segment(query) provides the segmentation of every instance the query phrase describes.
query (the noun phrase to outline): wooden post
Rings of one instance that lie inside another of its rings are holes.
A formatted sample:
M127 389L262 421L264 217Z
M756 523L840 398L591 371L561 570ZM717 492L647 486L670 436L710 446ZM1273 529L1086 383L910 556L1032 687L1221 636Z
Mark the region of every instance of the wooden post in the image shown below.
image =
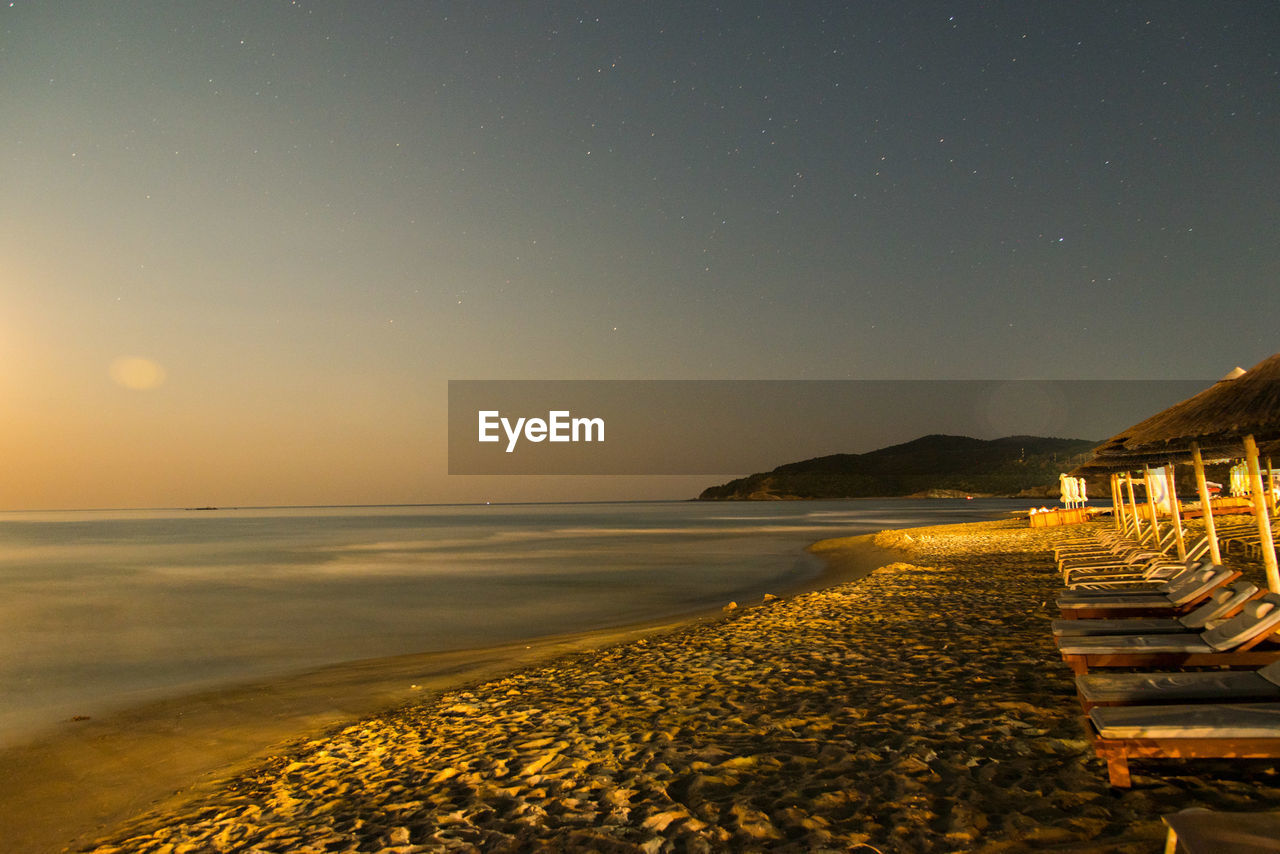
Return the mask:
M1144 463L1144 480L1147 496L1147 502L1151 515L1151 523L1152 545L1155 548L1161 550L1159 540L1160 536L1159 531L1157 508L1151 482L1151 471L1149 465Z
M1132 472L1125 471L1127 492L1132 518L1134 522L1134 536L1141 541L1142 533L1142 527L1140 518L1137 511L1137 504L1134 491Z
M1280 569L1277 565L1277 558L1266 501L1263 491L1258 448L1254 438L1251 433L1244 440L1249 476L1252 489L1252 504L1259 532L1262 555L1268 586L1272 592L1280 592Z
M1120 505L1122 505L1120 509L1121 515L1124 521L1124 533L1128 536L1133 536L1132 526L1133 521L1125 505L1124 490L1124 473L1117 472L1116 490Z
M1202 455L1198 443L1192 442L1191 447L1192 458L1196 476L1197 488L1204 511L1205 533L1209 543L1211 561L1215 565L1221 565L1221 554L1216 532L1216 523L1214 519L1204 468Z
M1113 472L1110 477L1111 498L1113 507L1113 521L1117 530L1123 532L1127 526L1123 511L1123 505L1120 500L1119 481L1119 473Z
M1267 494L1271 496L1271 515L1275 516L1276 512L1280 512L1280 495L1276 495L1276 491L1274 487L1276 479L1276 471L1271 466L1271 457L1267 457Z
M1120 513L1123 520L1124 530L1125 535L1131 537L1136 537L1137 533L1135 529L1134 520L1125 501L1123 484L1125 476L1121 473L1117 473L1116 489Z
M1168 462L1164 468L1168 482L1169 496L1171 503L1172 522L1175 534L1177 547L1177 553L1180 560L1185 561L1187 557L1187 550L1181 520L1181 513L1177 497L1175 477L1175 467L1173 462Z

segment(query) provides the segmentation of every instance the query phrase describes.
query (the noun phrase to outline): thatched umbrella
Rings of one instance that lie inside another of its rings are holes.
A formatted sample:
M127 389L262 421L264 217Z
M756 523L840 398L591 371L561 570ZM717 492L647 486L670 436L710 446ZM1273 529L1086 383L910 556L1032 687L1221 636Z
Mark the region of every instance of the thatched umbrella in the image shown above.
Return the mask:
M1209 541L1210 557L1214 563L1221 563L1221 557L1205 472L1206 463L1223 462L1236 455L1215 455L1206 459L1193 442L1189 457L1174 456L1171 460L1169 452L1148 454L1112 455L1105 457L1096 457L1075 468L1070 475L1087 477L1109 474L1113 484L1113 506L1117 511L1117 528L1138 535L1142 533L1141 520L1136 516L1138 503L1133 493L1132 483L1143 484L1142 473L1145 466L1164 466L1171 462L1191 464L1194 470L1197 492L1204 510L1205 534ZM1259 444L1259 453L1265 457L1280 456L1280 439ZM1124 494L1128 487L1127 500Z
M1280 592L1280 571L1271 534L1267 504L1262 486L1258 442L1280 441L1280 354L1275 354L1244 373L1229 375L1202 392L1135 425L1109 439L1096 449L1096 459L1117 462L1163 457L1167 462L1190 457L1197 465L1198 483L1203 483L1202 454L1245 456L1249 469L1254 513L1257 521L1269 588ZM1212 532L1212 514L1206 512L1206 524ZM1207 490L1202 488L1202 500L1207 499Z
M1123 458L1169 459L1171 450L1173 458L1189 455L1191 442L1198 442L1202 450L1217 449L1216 444L1209 442L1205 430L1219 430L1222 424L1215 418L1218 404L1213 403L1235 385L1236 380L1249 373L1237 367L1212 385L1193 396L1165 409L1105 440L1094 452L1097 460ZM1280 369L1280 353L1266 361L1274 361Z

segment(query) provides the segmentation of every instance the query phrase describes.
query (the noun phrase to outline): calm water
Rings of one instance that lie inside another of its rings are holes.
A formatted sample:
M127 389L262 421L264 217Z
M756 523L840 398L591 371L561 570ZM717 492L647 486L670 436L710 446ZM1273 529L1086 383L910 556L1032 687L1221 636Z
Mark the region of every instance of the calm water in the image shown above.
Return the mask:
M74 714L89 715L191 690L357 659L478 646L686 613L735 599L746 600L812 578L822 567L801 550L814 540L904 526L1003 517L1026 501L891 501L739 503L648 503L60 513L0 513L0 741L12 741Z

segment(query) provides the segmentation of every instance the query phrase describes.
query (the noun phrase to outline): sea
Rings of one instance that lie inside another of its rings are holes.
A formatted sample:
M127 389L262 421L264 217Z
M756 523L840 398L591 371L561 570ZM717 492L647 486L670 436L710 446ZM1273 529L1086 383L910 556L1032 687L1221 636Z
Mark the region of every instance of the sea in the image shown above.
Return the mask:
M816 578L823 566L803 548L816 540L893 528L1002 518L1028 507L1026 500L900 499L829 502L653 502L0 513L0 745L31 738L53 723L113 711L160 699L357 660L486 646L683 615L796 587Z

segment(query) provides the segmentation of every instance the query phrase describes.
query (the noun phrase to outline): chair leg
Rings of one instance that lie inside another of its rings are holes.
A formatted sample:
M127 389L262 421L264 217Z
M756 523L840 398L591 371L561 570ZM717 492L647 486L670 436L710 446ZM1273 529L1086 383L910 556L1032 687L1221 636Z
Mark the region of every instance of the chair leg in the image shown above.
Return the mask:
M1129 770L1127 757L1121 749L1113 751L1108 751L1105 757L1107 764L1110 785L1117 788L1130 788L1132 784Z

